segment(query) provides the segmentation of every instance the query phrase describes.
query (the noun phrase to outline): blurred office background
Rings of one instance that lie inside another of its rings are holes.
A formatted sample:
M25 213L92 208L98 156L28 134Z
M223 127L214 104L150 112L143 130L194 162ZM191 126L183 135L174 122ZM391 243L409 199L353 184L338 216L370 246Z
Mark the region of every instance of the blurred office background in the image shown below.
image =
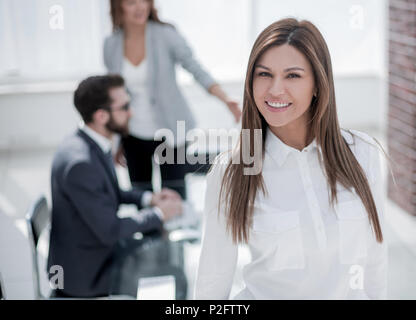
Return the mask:
M318 26L327 41L332 58L339 118L342 127L362 130L378 138L393 160L391 167L385 165L386 214L388 223L386 233L390 257L389 280L389 298L394 299L416 299L416 44L416 0L295 0L291 1L271 0L155 0L162 20L173 23L185 37L202 63L224 87L228 93L242 101L243 83L250 49L259 32L272 22L287 16L308 19ZM62 139L76 128L79 118L72 104L73 91L80 80L89 75L104 73L102 54L103 38L111 32L108 0L0 0L0 272L8 299L33 299L31 259L23 216L38 195L45 194L50 202L50 166L54 151ZM230 114L224 111L224 107L197 85L187 73L179 68L178 78L201 128L237 128ZM198 212L202 211L205 188L204 176L188 176L187 180L190 200ZM185 246L185 269L189 282L191 296L199 252L199 243ZM241 287L241 265L250 257L243 246L232 294ZM121 184L128 188L127 170L118 167ZM47 248L40 246L40 255L46 256ZM390 173L394 172L395 184Z

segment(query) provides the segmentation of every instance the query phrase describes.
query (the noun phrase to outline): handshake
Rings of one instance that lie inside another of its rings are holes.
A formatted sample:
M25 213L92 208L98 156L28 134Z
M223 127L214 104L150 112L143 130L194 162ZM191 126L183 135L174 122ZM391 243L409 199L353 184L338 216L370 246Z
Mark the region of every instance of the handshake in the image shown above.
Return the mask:
M163 215L163 223L175 217L182 215L183 208L182 205L182 200L180 195L176 191L167 188L163 188L160 193L153 193L150 205L158 208L162 211Z

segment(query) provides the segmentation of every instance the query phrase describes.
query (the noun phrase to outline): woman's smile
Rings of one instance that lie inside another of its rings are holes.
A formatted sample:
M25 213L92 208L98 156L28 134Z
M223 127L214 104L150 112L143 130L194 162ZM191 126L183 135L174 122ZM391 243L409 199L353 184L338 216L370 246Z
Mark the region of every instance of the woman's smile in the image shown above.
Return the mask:
M265 102L267 110L273 112L281 112L285 111L291 107L293 103L289 102L276 102L268 101L266 100Z

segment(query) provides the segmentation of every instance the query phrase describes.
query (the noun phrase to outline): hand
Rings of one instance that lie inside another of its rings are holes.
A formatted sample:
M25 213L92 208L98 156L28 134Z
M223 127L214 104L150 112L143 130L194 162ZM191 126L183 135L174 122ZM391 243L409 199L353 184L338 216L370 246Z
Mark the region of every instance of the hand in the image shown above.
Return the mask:
M182 200L180 199L176 199L166 198L168 199L164 199L160 200L157 206L162 212L163 214L163 222L165 222L173 218L182 214L183 209L182 204Z
M162 199L164 199L168 198L173 199L182 200L182 199L179 193L176 191L172 189L166 188L162 188L161 192L160 193L162 197Z
M127 163L126 159L124 155L124 149L121 144L120 145L115 155L114 156L114 162L119 165L126 168L127 167Z
M239 123L242 113L239 107L239 105L237 101L231 99L227 99L226 102L225 102L228 107L230 111L233 115L235 119L235 122Z
M151 202L150 205L153 206L158 206L159 202L162 200L170 199L177 200L181 200L181 197L179 193L171 189L167 188L163 188L160 193L154 193L152 196Z

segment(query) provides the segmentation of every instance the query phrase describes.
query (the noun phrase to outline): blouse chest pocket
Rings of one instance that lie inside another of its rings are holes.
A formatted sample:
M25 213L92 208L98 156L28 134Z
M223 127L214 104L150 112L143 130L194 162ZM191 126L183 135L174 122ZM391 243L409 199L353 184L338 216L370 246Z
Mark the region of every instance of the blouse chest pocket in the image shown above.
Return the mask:
M351 200L337 203L335 206L335 210L337 218L339 230L339 259L342 264L351 264L358 263L361 258L365 258L367 255L367 235L370 225L369 225L367 213L363 205L361 200Z
M264 264L267 270L272 271L278 271L288 269L303 269L305 265L304 250L302 240L302 236L299 221L299 215L297 211L259 214L255 214L253 218L253 224L250 243L253 257L253 263L259 263Z

